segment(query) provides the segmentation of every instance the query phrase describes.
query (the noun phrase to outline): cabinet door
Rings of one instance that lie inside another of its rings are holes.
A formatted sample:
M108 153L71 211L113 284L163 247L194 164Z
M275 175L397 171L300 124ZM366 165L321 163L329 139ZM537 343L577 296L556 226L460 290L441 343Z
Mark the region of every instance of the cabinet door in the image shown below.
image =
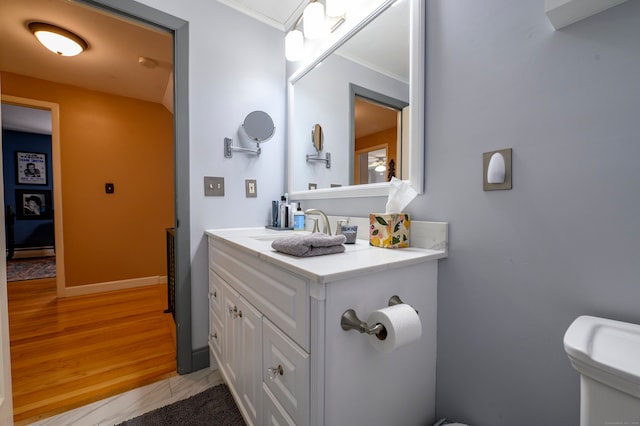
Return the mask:
M218 315L218 318L222 318L222 296L223 282L222 278L218 276L215 272L209 269L209 294L210 306L213 311Z
M309 424L310 384L309 380L310 370L309 355L267 319L263 318L263 380L268 388L295 423L300 425Z
M263 422L264 426L296 426L296 424L288 415L282 406L278 403L276 399L265 384L263 384Z
M224 338L224 334L223 329L222 322L214 312L210 308L209 315L209 343L218 364L221 365L223 361L222 346L223 348L222 342Z
M235 320L241 324L241 342L240 349L242 357L242 362L238 372L240 385L239 393L241 396L245 410L251 421L256 425L261 424L262 404L262 317L260 313L245 300L240 296L238 303L238 312Z
M237 391L239 386L238 379L241 366L241 351L240 347L241 343L241 322L235 320L237 315L238 309L239 295L230 287L224 283L223 300L223 324L224 330L223 349L223 364L226 375L230 385Z

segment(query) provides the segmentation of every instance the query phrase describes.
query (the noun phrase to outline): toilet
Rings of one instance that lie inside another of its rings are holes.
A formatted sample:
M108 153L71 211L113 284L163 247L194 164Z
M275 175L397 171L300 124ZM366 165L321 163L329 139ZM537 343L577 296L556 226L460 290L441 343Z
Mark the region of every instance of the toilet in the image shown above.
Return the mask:
M568 328L564 337L564 347L572 365L580 374L580 426L627 425L640 425L640 325L589 316L579 316Z

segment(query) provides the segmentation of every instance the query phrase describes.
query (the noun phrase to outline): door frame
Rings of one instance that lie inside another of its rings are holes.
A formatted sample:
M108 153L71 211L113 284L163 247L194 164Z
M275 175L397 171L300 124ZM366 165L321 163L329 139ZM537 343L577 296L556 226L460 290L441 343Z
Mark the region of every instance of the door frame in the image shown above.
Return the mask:
M1 375L0 380L0 424L13 425L13 410L12 387L10 352L10 338L9 333L8 310L7 280L6 269L6 257L3 253L0 260L0 371ZM3 165L0 161L0 197L4 200ZM6 237L3 225L0 234L0 247L6 247ZM4 207L0 211L0 223L5 224ZM2 146L2 133L0 130L0 150ZM1 93L1 80L0 82L0 95ZM2 119L0 111L0 124Z
M173 34L174 64L173 80L174 86L174 152L175 172L174 176L175 198L175 281L175 309L177 370L179 374L185 374L208 366L209 359L199 355L192 347L191 288L190 206L189 140L189 105L188 101L189 89L189 23L182 19L132 0L75 0L78 2L123 17L151 25Z
M50 111L51 115L52 128L51 135L53 186L54 226L54 244L56 256L56 294L58 298L66 297L65 290L66 286L64 254L62 193L62 184L60 163L60 151L61 147L60 142L59 105L55 103L33 99L1 94L0 99L1 103Z

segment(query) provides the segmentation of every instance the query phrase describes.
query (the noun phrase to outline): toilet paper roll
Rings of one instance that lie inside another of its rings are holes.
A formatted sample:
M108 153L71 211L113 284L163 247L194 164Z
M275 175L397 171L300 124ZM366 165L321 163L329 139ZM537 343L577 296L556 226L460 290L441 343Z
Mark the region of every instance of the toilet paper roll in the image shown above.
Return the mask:
M383 325L386 330L376 335L371 336L370 341L373 346L378 350L382 352L390 352L394 350L417 340L421 337L422 329L420 319L416 311L410 306L406 304L399 304L373 311L368 318L367 323L371 327L378 323Z

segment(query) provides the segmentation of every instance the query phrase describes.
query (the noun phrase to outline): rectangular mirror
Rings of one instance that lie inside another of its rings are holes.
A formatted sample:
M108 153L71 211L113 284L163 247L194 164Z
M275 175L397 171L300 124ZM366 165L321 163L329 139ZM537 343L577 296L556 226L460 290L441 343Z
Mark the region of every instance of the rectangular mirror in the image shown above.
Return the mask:
M409 182L419 193L423 192L424 170L424 127L425 3L420 0L385 0L379 7L291 76L288 83L288 191L293 199L315 199L388 195L389 179L394 176ZM316 151L311 134L317 124L322 127L322 151ZM329 152L331 160L330 168L320 161L307 161L308 154L323 158ZM309 191L310 183L316 184L317 189ZM369 114L376 114L375 118L365 119ZM378 172L368 172L378 167Z

